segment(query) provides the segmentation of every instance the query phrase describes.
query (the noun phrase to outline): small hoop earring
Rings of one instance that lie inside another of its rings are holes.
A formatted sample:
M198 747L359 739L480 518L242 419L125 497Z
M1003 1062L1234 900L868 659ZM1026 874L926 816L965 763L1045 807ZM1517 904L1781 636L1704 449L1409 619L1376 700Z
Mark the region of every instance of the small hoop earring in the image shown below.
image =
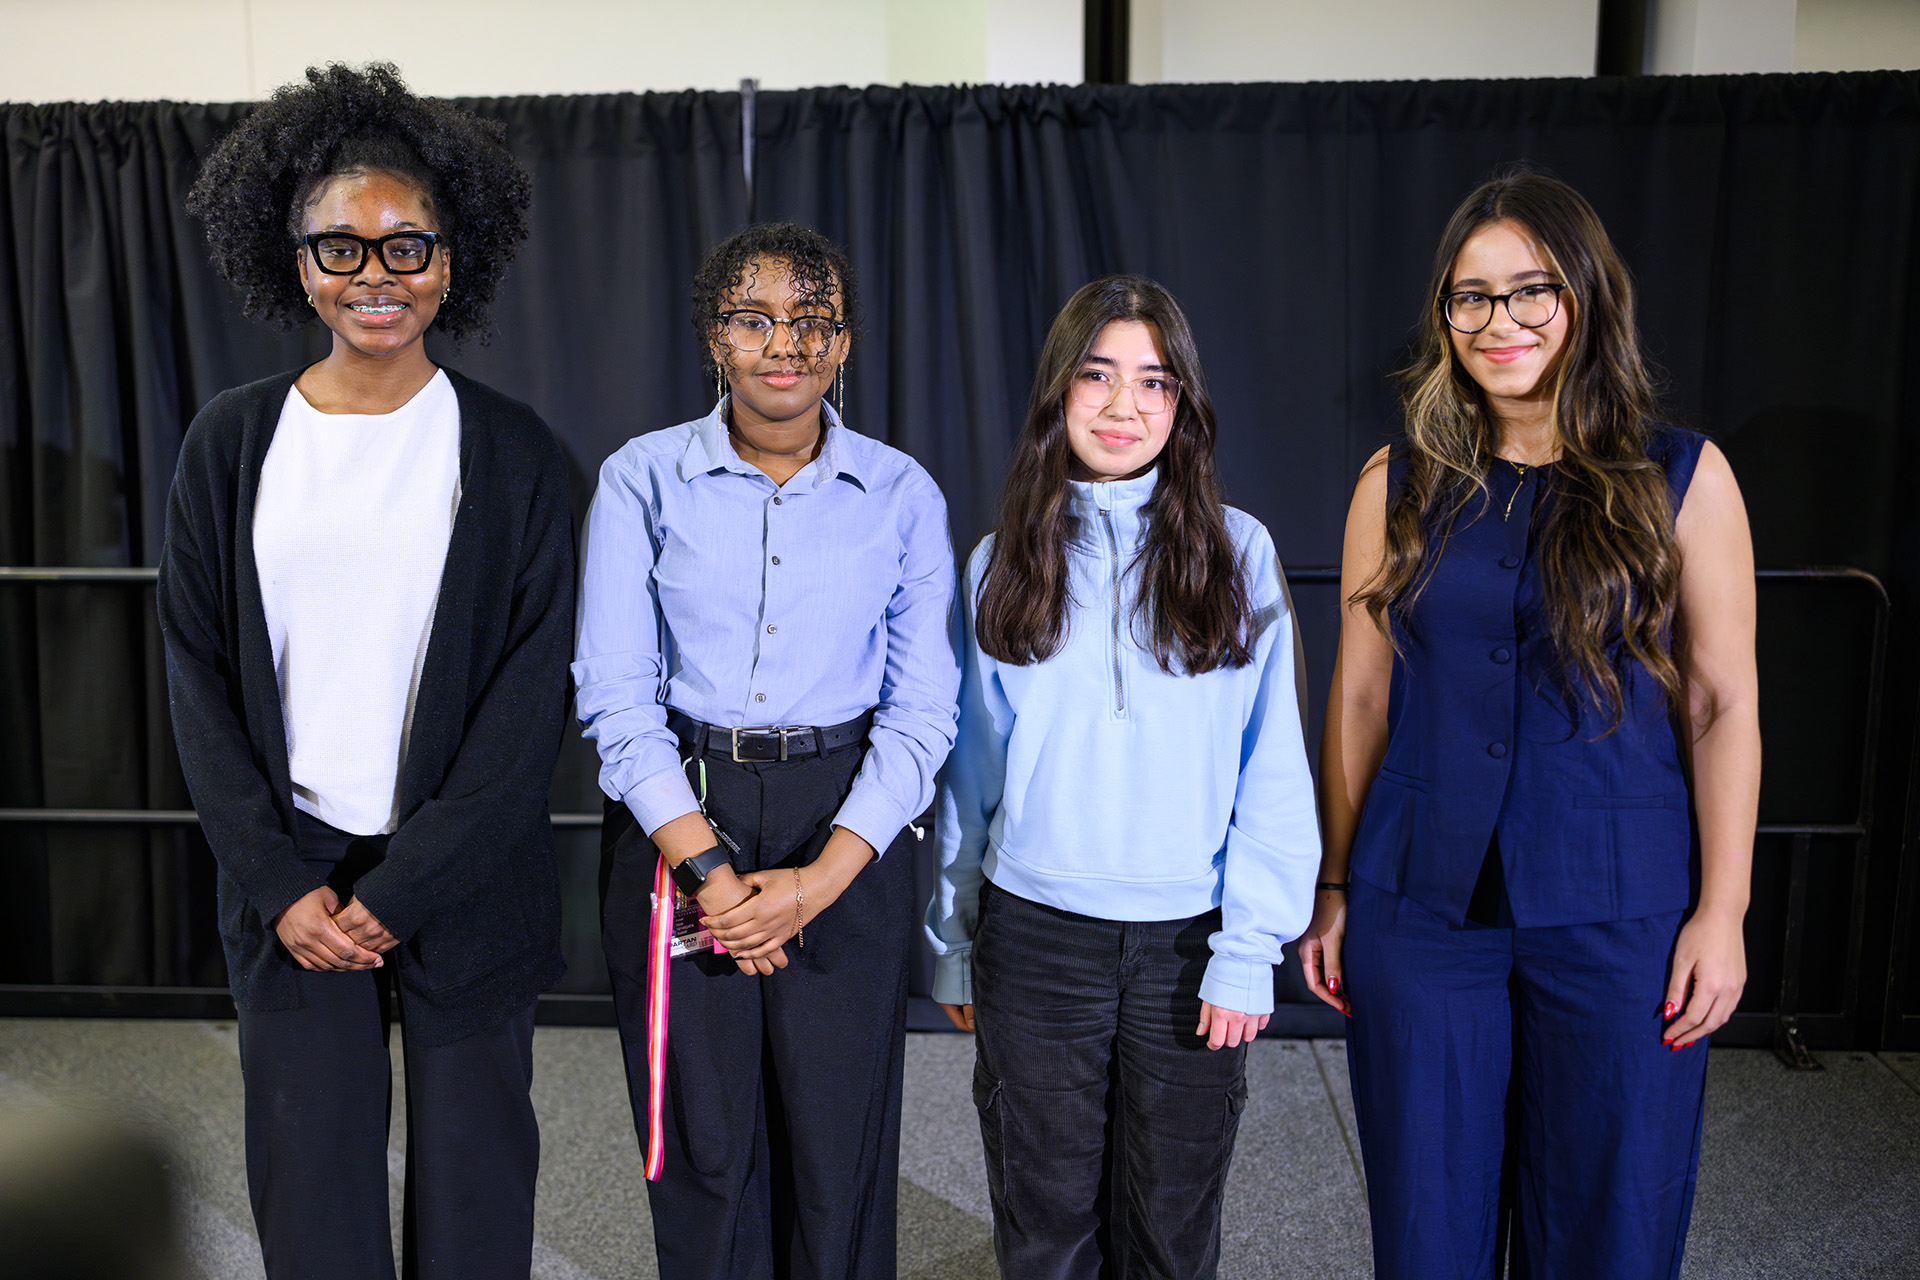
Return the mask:
M451 291L449 287L443 294L441 301L443 305L449 300Z
M306 301L309 307L317 307L314 297L310 292L306 296Z

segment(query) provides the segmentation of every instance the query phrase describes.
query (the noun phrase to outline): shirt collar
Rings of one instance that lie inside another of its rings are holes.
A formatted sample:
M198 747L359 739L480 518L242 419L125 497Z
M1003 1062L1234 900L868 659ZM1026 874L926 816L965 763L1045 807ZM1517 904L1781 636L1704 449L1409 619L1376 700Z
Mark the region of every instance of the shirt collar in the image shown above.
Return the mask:
M1155 465L1141 475L1128 479L1097 483L1076 480L1070 482L1071 500L1076 514L1089 515L1099 510L1129 514L1135 513L1151 499L1159 482L1159 467Z
M723 397L706 416L696 422L678 463L678 476L684 482L690 482L694 477L724 470L744 475L761 476L762 472L741 460L731 445L722 417L726 401ZM796 476L795 481L811 474L814 489L829 478L844 477L864 491L868 486L849 431L832 405L822 400L826 435L819 457Z

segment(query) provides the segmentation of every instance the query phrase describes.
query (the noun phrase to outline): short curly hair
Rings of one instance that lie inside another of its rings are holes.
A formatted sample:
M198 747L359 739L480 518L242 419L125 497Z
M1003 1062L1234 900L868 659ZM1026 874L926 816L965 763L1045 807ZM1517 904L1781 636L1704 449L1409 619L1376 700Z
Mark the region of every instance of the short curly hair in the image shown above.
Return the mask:
M486 332L489 305L519 243L526 238L532 182L504 145L505 127L439 100L417 97L408 90L392 63L374 63L358 70L338 63L306 70L306 83L285 85L251 111L208 156L186 200L187 211L203 221L217 273L240 290L246 315L290 328L312 313L289 260L299 249L306 208L328 178L344 172L391 172L419 186L458 262L456 284L434 321L456 339Z
M835 316L847 324L850 335L857 336L860 318L857 281L847 256L834 242L812 229L789 221L752 224L715 247L694 277L692 289L692 321L704 358L707 375L718 374L711 352L710 340L718 327L726 296L756 260L764 259L782 264L787 270L801 304L834 310L833 295L837 288L841 299Z

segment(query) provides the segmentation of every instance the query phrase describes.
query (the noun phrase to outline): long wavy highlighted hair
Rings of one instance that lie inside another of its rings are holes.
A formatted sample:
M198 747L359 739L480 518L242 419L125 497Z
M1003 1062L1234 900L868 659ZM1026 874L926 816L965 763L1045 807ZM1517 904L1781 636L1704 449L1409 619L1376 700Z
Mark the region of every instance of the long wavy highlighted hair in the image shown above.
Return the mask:
M1104 327L1116 321L1140 321L1157 328L1169 370L1181 387L1168 440L1157 460L1160 480L1145 513L1146 535L1137 560L1144 568L1132 618L1133 632L1163 670L1199 674L1221 667L1243 667L1253 659L1254 619L1245 571L1225 524L1214 457L1215 415L1188 321L1172 294L1144 276L1118 275L1095 281L1076 292L1055 319L1042 350L1023 429L1012 460L976 610L975 631L982 650L1000 661L1023 666L1057 654L1069 631L1070 593L1066 546L1075 532L1068 488L1073 461L1064 410L1070 386Z
M1382 570L1353 597L1388 634L1388 616L1404 622L1457 520L1483 516L1491 501L1486 477L1496 462L1497 435L1481 390L1457 360L1440 304L1465 241L1493 222L1512 221L1531 235L1562 282L1570 320L1567 340L1549 377L1553 380L1553 421L1561 458L1548 474L1554 495L1537 538L1547 620L1569 693L1594 707L1615 731L1626 715L1623 658L1641 662L1675 705L1682 682L1670 648L1680 569L1672 504L1664 470L1647 455L1658 403L1655 383L1638 341L1632 281L1591 205L1566 183L1529 169L1504 171L1469 195L1449 221L1436 255L1414 362L1402 373L1400 387L1408 449L1405 481L1388 499Z

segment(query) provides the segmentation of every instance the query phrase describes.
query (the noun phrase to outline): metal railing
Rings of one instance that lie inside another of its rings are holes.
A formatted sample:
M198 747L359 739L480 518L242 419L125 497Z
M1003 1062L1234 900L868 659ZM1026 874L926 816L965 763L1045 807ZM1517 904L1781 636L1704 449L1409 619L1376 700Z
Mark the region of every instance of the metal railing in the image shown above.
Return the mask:
M1827 582L1865 591L1872 605L1871 642L1863 732L1858 755L1859 794L1853 819L1837 823L1763 823L1756 836L1789 838L1785 919L1780 939L1780 979L1774 1009L1738 1013L1718 1037L1721 1043L1771 1044L1787 1064L1800 1069L1818 1069L1806 1037L1827 1045L1854 1045L1860 1019L1860 973L1873 816L1872 800L1878 755L1890 606L1886 591L1874 576L1849 567L1758 571L1758 582ZM114 987L73 984L0 984L0 1016L231 1016L232 1005L225 987ZM1839 1011L1805 1009L1801 982L1816 837L1851 840L1852 863L1843 1002ZM0 808L0 824L119 826L198 825L193 810L58 808ZM64 568L0 567L0 586L153 584L155 568ZM610 1022L609 996L552 994L541 998L542 1022ZM1286 570L1290 585L1338 585L1338 566L1303 566ZM1918 896L1920 845L1911 838L1901 870L1901 900ZM555 828L597 828L603 819L598 812L560 812L550 815ZM1902 973L1889 973L1889 1036ZM1894 965L1900 964L1908 930L1898 936Z

